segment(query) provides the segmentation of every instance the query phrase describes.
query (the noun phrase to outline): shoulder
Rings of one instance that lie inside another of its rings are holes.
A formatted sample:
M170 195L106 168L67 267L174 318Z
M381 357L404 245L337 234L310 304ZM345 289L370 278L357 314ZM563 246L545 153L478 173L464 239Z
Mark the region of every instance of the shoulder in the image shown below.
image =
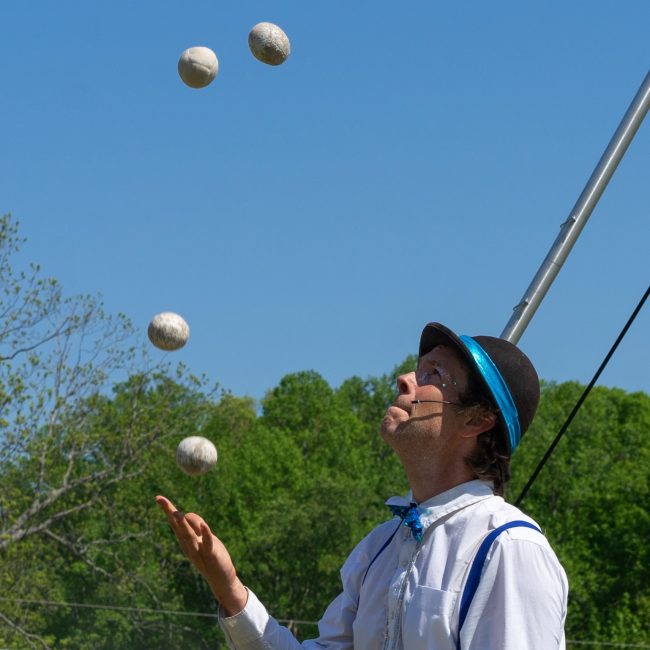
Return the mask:
M532 518L513 506L500 499L501 503L493 503L488 529L485 534L485 538L492 532L512 522L524 522L530 526L517 525L504 529L495 536L486 557L486 564L498 565L502 571L512 572L518 582L526 583L527 580L553 582L560 586L563 592L567 590L567 580L565 572L556 554L544 533L543 527Z
M552 547L544 535L538 531L528 528L519 527L506 530L495 539L487 556L487 561L494 559L506 566L512 566L513 569L521 567L522 573L539 573L551 571L566 580L563 568Z
M515 506L507 502L500 496L495 495L483 500L476 505L470 516L476 522L480 522L480 526L488 534L493 530L512 522L524 522L542 531L542 534L532 529L525 526L521 526L510 528L503 534L514 535L518 533L523 533L525 537L530 532L530 539L543 537L543 527L534 519Z
M476 554L483 543L489 544L486 560L488 562L493 558L504 556L506 561L526 563L528 557L539 556L560 575L564 577L564 571L551 545L545 535L543 526L538 522L499 496L493 496L478 503L466 514L465 529L468 533L465 548L471 558ZM519 525L511 525L515 522Z

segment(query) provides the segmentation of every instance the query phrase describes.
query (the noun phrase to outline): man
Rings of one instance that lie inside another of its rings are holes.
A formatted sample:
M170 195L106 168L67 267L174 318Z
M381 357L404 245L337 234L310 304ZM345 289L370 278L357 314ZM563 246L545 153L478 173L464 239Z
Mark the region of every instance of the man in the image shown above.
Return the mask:
M381 434L402 461L411 489L408 501L395 496L386 503L398 517L376 527L353 551L341 569L343 592L331 603L319 624L319 639L301 644L306 648L372 650L376 649L433 650L563 650L568 586L565 573L538 526L500 496L509 477L509 459L534 416L539 398L539 381L531 362L516 346L495 337L460 337L438 323L429 323L422 332L417 371L398 377L398 394L381 423ZM197 514L180 514L166 498L157 497L185 553L205 578L220 604L220 623L232 648L300 648L300 644L269 615L254 593L241 584L226 548Z

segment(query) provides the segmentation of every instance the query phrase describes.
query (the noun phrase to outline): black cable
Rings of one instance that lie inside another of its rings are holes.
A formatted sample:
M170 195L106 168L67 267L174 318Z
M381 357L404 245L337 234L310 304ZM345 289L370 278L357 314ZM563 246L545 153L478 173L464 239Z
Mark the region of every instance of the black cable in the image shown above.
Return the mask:
M515 502L515 506L519 506L548 459L575 416L612 356L643 306L650 293L650 285L620 333L587 387L586 387L581 396L543 457Z

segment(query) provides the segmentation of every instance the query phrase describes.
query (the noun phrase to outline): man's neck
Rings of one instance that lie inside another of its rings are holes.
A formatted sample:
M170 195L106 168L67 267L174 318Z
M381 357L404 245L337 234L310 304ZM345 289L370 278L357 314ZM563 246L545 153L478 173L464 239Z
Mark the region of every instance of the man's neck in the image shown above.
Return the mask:
M476 477L470 474L469 476L460 480L459 479L446 481L434 482L429 482L420 484L409 479L409 483L413 496L413 500L418 504L422 503L435 496L471 480Z
M423 454L415 458L401 458L413 496L414 501L421 503L456 486L474 479L475 475L463 458L443 459L439 457L430 460Z

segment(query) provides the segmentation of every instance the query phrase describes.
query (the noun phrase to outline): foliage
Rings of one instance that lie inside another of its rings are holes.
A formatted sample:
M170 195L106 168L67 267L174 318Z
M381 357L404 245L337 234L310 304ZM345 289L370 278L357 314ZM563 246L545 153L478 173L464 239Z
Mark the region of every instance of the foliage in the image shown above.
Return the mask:
M533 486L523 505L525 510L542 523L548 536L567 572L570 584L570 598L567 632L568 639L598 639L621 643L650 643L650 507L650 397L643 393L628 394L618 389L595 387ZM530 432L525 436L513 464L513 479L509 493L516 497L585 387L569 382L561 385L545 384L539 411Z
M26 601L127 602L145 592L148 606L161 586L141 572L140 551L145 548L148 513L137 491L169 440L198 431L207 422L212 403L201 391L204 385L181 368L173 378L167 368L151 368L134 343L135 333L127 318L106 315L98 298L87 296L65 298L57 281L41 277L36 265L27 272L15 272L12 257L19 250L18 225L7 215L0 220L0 315L0 568L0 644L12 647L87 647L101 645L102 638L126 647L132 637L146 639L146 624L135 625L114 612L97 611L94 616L81 610L28 607ZM118 374L131 375L127 380L110 388ZM151 576L160 575L145 552Z

